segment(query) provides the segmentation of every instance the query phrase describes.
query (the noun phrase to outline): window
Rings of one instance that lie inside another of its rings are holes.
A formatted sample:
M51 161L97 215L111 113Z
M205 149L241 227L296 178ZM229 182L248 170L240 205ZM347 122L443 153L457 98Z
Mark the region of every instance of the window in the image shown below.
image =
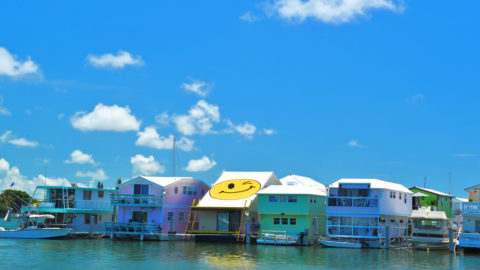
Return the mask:
M402 193L399 193L399 198L401 201L402 197Z
M148 195L149 191L149 185L143 184L134 184L134 194L137 195Z
M282 221L282 225L288 225L288 218L283 218L281 219Z
M203 197L205 193L205 191L202 187L201 194Z
M178 194L178 187L175 187L174 189L174 193L177 194Z
M132 217L131 222L146 223L147 223L148 218L148 214L147 212L139 211L133 211L132 213Z
M279 225L280 223L280 218L274 218L273 221L274 225Z
M277 196L273 195L270 195L269 198L269 202L277 202L278 200Z
M297 196L288 196L288 202L291 203L296 203L297 201Z
M85 214L84 217L84 223L86 224L90 224L90 215L89 214Z
M169 221L173 221L174 216L174 212L168 212L167 219Z
M280 202L286 202L286 196L280 196Z
M195 186L183 186L183 193L184 195L195 196L197 195L197 187Z
M94 224L97 224L98 222L98 215L92 215L94 222Z
M83 193L83 200L91 200L91 190L84 190Z
M179 212L178 215L178 221L181 222L185 221L185 213L183 212Z
M104 196L104 191L98 191L98 198L103 198Z
M296 225L296 218L290 218L290 225Z

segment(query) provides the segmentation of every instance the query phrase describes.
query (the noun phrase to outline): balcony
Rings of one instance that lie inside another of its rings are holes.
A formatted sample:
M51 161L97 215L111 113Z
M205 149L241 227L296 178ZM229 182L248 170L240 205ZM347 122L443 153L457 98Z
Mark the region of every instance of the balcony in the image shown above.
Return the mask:
M328 197L327 209L327 213L348 213L369 214L378 214L379 209L378 198L374 197Z
M150 195L136 195L118 194L114 193L111 197L111 201L112 205L125 206L129 206L152 207L161 207L162 205L162 199L164 199L160 196Z
M464 202L462 205L462 215L467 216L480 216L480 202Z
M458 244L460 247L467 248L480 248L480 234L478 233L460 233L459 235L458 242L459 240Z
M113 213L113 207L110 201L106 200L52 200L48 202L41 203L40 202L36 210L40 212L59 213Z
M161 227L157 224L133 222L129 223L111 222L105 222L105 227L106 233L115 234L143 235L156 234L161 232Z

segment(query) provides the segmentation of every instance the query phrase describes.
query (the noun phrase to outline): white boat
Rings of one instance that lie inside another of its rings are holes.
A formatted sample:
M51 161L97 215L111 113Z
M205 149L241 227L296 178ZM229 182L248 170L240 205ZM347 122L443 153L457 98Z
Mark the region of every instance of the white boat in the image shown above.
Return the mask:
M448 227L449 229L449 220L446 216L445 212L441 211L433 211L428 207L424 207L412 211L411 220L412 232L410 242L415 249L448 249L450 245ZM452 239L457 239L454 235ZM456 245L456 240L454 240L454 245Z
M345 248L362 248L362 243L343 241L325 240L320 240L319 243L326 247Z
M0 238L7 238L30 239L38 239L61 238L67 236L72 230L68 228L54 228L38 227L38 220L51 219L55 217L52 215L25 215L25 214L20 217L19 222L17 229L6 229L0 226ZM25 223L21 226L20 222Z

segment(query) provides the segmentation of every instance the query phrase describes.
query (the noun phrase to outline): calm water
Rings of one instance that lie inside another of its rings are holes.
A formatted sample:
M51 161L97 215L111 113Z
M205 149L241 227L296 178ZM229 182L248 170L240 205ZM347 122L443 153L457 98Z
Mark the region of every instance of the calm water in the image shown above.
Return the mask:
M0 269L102 269L109 268L132 269L209 269L241 268L256 269L295 269L300 267L316 269L480 269L480 254L465 254L461 252L454 255L448 252L438 251L433 252L405 250L366 250L334 249L307 247L251 246L228 244L208 244L189 242L153 242L97 240L20 240L0 239Z

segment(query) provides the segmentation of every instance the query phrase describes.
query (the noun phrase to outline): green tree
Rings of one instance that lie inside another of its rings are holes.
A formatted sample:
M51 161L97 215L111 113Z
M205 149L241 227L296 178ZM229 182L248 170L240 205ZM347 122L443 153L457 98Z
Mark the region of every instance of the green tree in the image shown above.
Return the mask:
M28 205L28 204L32 199L32 198L29 194L24 191L8 189L5 189L0 195L0 214L5 215L8 210L8 209L12 208L14 212L19 212L22 206L24 205ZM33 200L32 203L37 202L36 200Z

